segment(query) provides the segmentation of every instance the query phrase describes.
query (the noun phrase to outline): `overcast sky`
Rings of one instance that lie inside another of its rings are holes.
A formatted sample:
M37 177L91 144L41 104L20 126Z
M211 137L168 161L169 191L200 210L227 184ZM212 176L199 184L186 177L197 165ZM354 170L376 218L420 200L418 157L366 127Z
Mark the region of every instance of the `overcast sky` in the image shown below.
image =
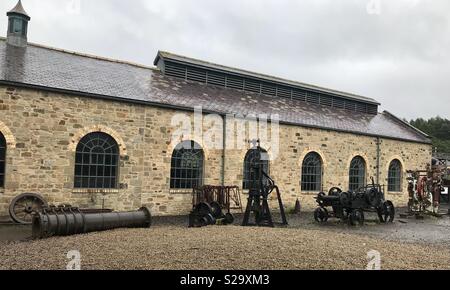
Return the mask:
M450 1L446 0L199 0L35 0L23 0L24 7L32 18L29 29L29 41L51 46L151 65L158 50L164 50L200 59L371 97L382 103L382 110L387 110L402 118L431 117L439 115L450 119ZM1 0L0 5L0 23L1 35L6 36L7 20L5 13L16 4L17 0Z

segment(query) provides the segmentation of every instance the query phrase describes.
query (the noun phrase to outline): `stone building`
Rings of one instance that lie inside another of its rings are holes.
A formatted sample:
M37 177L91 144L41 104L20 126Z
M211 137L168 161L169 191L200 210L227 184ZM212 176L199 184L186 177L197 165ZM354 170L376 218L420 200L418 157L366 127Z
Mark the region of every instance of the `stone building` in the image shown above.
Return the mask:
M27 42L27 26L30 19L20 3L9 13L8 37L0 39L0 215L7 215L9 204L14 197L25 192L41 193L50 203L69 203L73 205L93 207L105 206L120 210L135 209L143 205L151 206L154 215L186 214L191 208L191 187L198 185L239 185L245 191L248 174L248 159L252 154L250 140L259 137L270 158L266 163L270 174L280 187L286 206L293 207L297 197L307 208L314 205L313 195L335 186L345 189L354 189L367 183L371 176L384 185L389 199L406 203L407 197L405 174L406 169L422 168L431 160L432 150L429 137L387 112L378 112L379 102L369 98L210 63L159 51L153 67L61 50Z

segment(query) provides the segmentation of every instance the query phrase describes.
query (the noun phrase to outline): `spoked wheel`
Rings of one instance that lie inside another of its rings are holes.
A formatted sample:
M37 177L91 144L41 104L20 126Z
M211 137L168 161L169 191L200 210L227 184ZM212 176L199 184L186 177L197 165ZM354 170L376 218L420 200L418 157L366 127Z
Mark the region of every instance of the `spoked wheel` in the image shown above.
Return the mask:
M324 223L328 221L329 217L329 215L327 209L320 207L315 210L314 215L315 220L319 223Z
M40 195L32 193L25 193L20 195L13 199L10 205L9 209L9 213L14 222L22 224L32 224L32 218L34 213L39 212L45 207L47 207L47 203Z
M358 209L356 210L354 210L350 213L348 221L350 226L360 225L360 226L364 225L364 219L365 221L364 213L362 210Z
M382 206L377 210L380 222L385 223L389 222L391 223L394 221L395 217L395 208L392 202L390 201L385 201Z

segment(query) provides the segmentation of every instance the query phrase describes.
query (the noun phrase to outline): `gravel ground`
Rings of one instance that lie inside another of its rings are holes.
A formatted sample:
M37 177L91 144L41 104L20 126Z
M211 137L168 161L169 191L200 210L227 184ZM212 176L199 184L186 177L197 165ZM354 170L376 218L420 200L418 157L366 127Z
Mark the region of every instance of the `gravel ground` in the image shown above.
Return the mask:
M339 222L333 221L321 227L313 222L309 212L299 217L289 216L290 226L286 228L260 228L233 226L213 226L197 229L187 229L186 218L155 218L153 227L149 229L125 229L68 237L58 237L37 241L20 241L12 242L0 241L0 269L65 269L68 260L66 257L67 251L78 250L81 254L82 269L182 269L191 270L202 269L249 270L272 269L365 269L367 264L367 253L371 250L378 250L381 254L383 269L450 269L449 218L421 221L409 220L388 225L379 225L369 220L367 226L359 228L350 228ZM411 236L414 231L425 227L441 233L436 239L425 234L418 237Z

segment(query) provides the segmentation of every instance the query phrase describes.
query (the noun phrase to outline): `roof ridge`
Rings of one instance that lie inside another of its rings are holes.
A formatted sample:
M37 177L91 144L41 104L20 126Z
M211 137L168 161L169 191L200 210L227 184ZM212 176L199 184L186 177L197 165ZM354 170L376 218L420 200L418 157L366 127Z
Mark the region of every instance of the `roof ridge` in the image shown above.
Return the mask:
M185 59L183 60L193 62L197 62L201 65L208 66L214 66L219 69L228 70L235 70L235 73L240 73L249 75L258 78L272 79L272 81L277 81L293 85L302 86L311 89L315 89L321 91L343 95L344 97L360 99L360 101L367 101L375 103L380 106L380 103L373 98L360 95L355 93L345 92L340 90L332 89L325 87L288 79L271 75L256 72L244 69L237 68L199 59L173 53L166 51L160 50L154 62L155 66L157 61L160 56L169 58L171 57Z
M116 63L125 64L141 68L154 70L158 70L158 68L151 66L141 64L129 61L127 61L111 58L98 56L96 55L85 53L76 52L71 50L63 49L45 45L40 44L31 42L29 42L28 45L40 48L56 51L60 52L77 56L83 57L110 62ZM0 40L6 41L5 37L0 36Z

